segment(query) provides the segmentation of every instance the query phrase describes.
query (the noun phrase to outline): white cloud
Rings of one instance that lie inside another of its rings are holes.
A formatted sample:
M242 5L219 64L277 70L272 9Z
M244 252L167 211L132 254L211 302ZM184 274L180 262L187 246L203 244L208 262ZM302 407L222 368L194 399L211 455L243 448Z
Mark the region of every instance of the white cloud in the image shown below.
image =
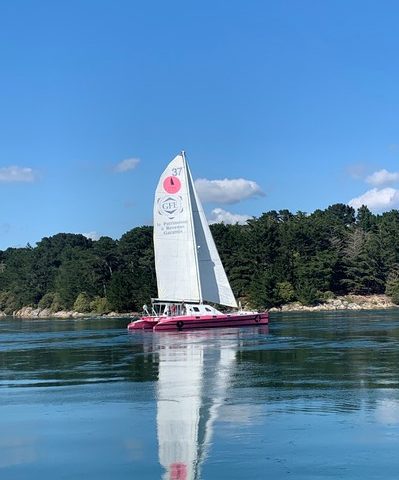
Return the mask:
M256 196L264 196L264 194L260 187L256 182L240 178L236 179L210 180L201 178L196 180L195 181L195 186L200 197L203 202L215 202L227 204L236 203L248 198Z
M209 220L209 224L220 223L231 224L235 224L237 223L242 225L246 223L248 219L252 218L251 216L247 215L235 214L227 211L220 208L212 209L211 216Z
M0 182L32 182L36 180L37 176L35 172L32 168L26 167L11 166L7 167L0 167Z
M136 168L140 161L140 159L136 158L130 158L123 160L117 164L114 168L114 171L118 173L123 173L132 170Z
M389 172L385 169L384 169L377 171L370 175L366 178L366 182L372 185L376 186L380 186L395 183L399 181L399 172Z
M98 240L101 236L98 232L92 231L93 232L81 233L87 238L93 240Z
M399 190L389 187L387 187L382 189L374 188L366 192L362 195L351 200L350 199L349 205L355 208L358 208L365 204L368 207L372 210L380 211L395 208L399 206Z

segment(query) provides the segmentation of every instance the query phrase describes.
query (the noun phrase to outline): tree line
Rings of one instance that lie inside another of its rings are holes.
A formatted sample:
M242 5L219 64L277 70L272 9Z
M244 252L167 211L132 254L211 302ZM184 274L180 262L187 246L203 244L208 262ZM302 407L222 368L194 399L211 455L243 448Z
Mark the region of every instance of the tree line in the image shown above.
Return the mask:
M306 305L312 305L337 295L352 294L373 294L388 293L395 303L399 303L399 210L393 210L376 216L365 205L356 211L346 204L335 204L324 210L317 210L310 214L299 212L294 214L287 210L270 211L248 221L246 225L228 225L221 223L210 226L235 296L244 304L257 308L268 308L297 300ZM10 314L24 306L47 308L53 311L73 309L82 312L106 313L110 311L140 311L142 305L157 296L152 235L152 226L143 226L132 229L116 241L107 236L94 241L82 235L61 233L41 240L35 247L11 248L0 252L0 310Z

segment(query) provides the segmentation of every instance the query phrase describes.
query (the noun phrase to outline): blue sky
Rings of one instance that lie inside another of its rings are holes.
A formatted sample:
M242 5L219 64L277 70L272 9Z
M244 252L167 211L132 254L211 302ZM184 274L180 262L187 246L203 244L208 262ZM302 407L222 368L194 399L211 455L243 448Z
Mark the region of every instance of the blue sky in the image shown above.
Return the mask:
M154 188L165 165L182 149L186 150L194 178L203 180L200 186L209 220L241 221L273 209L310 212L334 203L368 204L375 212L399 207L399 62L398 3L393 1L216 1L147 1L61 0L55 1L1 0L0 5L0 249L37 242L42 238L62 231L118 237L133 227L151 223Z

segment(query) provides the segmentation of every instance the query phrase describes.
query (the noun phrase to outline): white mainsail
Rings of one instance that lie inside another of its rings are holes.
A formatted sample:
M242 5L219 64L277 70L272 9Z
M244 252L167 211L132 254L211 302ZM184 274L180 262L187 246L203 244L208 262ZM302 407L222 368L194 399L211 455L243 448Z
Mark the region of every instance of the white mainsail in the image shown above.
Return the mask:
M183 152L171 161L161 176L156 190L154 206L154 238L155 258L158 292L158 297L165 300L176 301L198 302L207 301L229 306L238 307L218 253L207 222L202 206L195 189L194 183Z

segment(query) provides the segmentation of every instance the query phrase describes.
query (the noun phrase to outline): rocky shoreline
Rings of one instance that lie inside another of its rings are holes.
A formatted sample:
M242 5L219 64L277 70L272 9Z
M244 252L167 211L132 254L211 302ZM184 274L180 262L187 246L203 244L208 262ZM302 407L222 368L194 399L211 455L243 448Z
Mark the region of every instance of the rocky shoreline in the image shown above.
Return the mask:
M348 295L327 300L323 303L313 306L305 306L298 302L287 304L277 308L271 308L269 312L316 312L346 310L376 310L394 308L399 308L385 295L371 295L367 296L353 295ZM130 318L138 315L137 312L122 313L112 312L102 315L94 313L82 313L74 311L65 311L53 312L49 309L44 309L29 307L24 307L19 310L14 312L12 316L19 318L56 318L60 319L75 318L92 318L96 317L113 318L117 317ZM5 313L0 311L0 317L6 317Z
M19 310L14 312L11 316L18 318L24 318L28 319L35 318L43 318L41 319L52 318L64 319L73 318L77 319L80 318L96 318L100 317L109 318L121 317L126 318L130 318L138 315L138 312L121 313L115 312L111 312L107 314L87 313L82 313L74 311L63 311L53 312L49 309L44 309L29 307L24 307ZM5 313L0 311L0 317L8 316Z
M309 312L332 311L341 310L378 310L383 309L398 308L398 305L394 304L388 296L384 295L371 295L367 296L355 295L347 295L326 300L325 302L314 306L306 306L296 302L281 306L280 308L271 308L269 312L300 312L304 311Z

